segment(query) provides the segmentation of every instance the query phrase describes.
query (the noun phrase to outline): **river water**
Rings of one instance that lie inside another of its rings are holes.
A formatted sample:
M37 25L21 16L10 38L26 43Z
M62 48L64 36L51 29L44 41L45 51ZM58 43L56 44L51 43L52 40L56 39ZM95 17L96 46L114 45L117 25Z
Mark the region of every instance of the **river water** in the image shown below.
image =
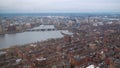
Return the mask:
M62 35L60 30L55 30L57 31L40 31L36 32L38 31L34 32L36 31L31 32L27 32L12 34L5 34L4 36L0 36L0 49L5 48L7 48L11 46L17 45L21 45L34 42L39 41L43 41L49 39L56 38L60 38L64 36Z

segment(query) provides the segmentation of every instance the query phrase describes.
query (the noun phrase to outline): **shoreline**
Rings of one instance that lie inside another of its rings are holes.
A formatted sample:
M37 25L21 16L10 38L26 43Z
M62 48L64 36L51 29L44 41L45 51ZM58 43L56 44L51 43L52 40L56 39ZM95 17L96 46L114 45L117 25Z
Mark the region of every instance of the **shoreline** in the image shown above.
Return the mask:
M40 43L41 44L45 42L50 42L52 40L56 40L63 39L63 37L61 38L53 38L41 41L33 42L21 45L13 45L9 47L0 49L0 51L3 50L11 48L21 47L30 46L32 44Z

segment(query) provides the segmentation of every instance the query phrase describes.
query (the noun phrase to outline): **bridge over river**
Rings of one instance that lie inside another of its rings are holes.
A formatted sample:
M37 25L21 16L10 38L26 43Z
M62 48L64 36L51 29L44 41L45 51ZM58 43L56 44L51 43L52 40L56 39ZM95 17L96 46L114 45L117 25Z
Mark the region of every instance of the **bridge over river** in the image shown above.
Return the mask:
M27 31L52 31L56 30L55 26L53 25L40 25L40 26L30 29L25 30Z

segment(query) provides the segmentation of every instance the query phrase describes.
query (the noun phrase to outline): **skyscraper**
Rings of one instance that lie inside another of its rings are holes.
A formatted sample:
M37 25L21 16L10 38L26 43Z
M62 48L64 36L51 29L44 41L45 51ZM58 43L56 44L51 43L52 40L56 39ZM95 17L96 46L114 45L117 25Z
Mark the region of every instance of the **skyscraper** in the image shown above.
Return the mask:
M4 29L2 24L0 24L0 34L4 34Z

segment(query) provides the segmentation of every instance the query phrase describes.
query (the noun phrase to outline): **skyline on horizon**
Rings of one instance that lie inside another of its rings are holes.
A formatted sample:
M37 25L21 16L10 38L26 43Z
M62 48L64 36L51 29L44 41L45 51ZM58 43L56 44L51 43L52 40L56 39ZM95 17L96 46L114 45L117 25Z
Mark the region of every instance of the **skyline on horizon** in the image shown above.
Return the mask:
M98 0L100 1L96 0L40 0L42 1L38 0L7 0L9 1L5 0L0 0L0 13L96 13L94 12L102 13L111 12L115 12L119 13L120 11L120 0Z

